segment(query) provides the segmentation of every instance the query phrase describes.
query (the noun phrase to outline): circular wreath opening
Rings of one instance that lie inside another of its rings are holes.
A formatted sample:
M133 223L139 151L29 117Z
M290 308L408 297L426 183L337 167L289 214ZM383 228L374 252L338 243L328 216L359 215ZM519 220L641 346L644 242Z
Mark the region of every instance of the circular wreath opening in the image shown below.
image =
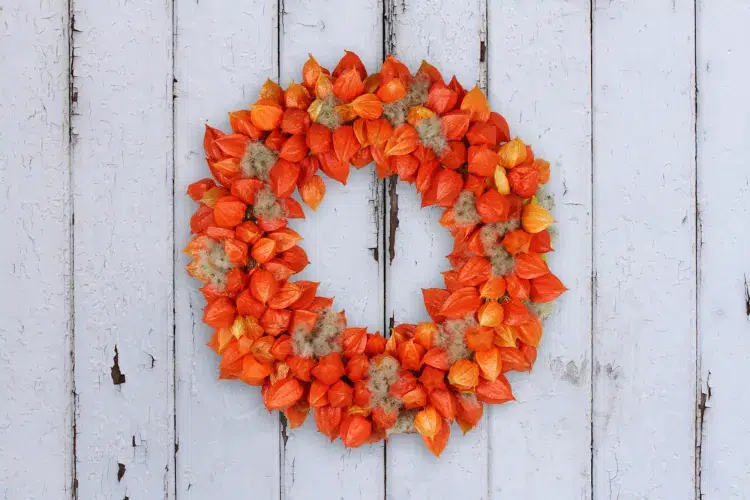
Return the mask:
M535 157L530 146L511 136L506 119L491 110L486 97L477 86L467 92L454 77L446 84L438 69L424 61L416 73L389 55L378 73L368 75L358 55L347 51L331 74L311 56L302 68L302 84L292 82L286 90L268 79L251 109L229 112L230 134L206 125L203 147L212 176L189 185L187 194L200 205L190 221L193 236L185 251L192 258L187 273L204 283L201 290L207 302L202 320L215 330L208 344L221 358L218 377L260 386L266 408L283 412L292 428L302 425L311 410L319 432L351 448L389 438L393 434L419 432L429 450L439 457L447 443L454 420L465 433L478 424L485 404L501 404L515 399L504 372L532 370L542 333L542 320L551 312L551 303L567 289L547 266L545 255L551 251L551 197L541 188L550 178L550 163ZM305 218L294 192L314 211L326 195L322 174L345 184L351 167L361 168L374 162L380 179L394 175L416 187L423 205L443 208L440 222L455 238L443 289L423 289L424 304L432 322L395 325L388 338L348 324L344 312L334 310L332 298L316 296L317 282L291 280L310 263L298 243L303 237L286 225L289 218Z

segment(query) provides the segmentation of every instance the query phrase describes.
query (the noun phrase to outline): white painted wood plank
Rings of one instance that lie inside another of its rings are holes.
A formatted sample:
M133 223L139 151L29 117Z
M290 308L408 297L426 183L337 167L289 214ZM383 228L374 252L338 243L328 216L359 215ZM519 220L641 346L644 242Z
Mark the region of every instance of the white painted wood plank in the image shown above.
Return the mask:
M380 260L383 253L380 233L381 193L373 164L358 171L353 166L346 186L324 176L327 194L316 213L305 206L307 219L293 221L289 224L303 236L300 246L307 252L311 264L294 279L321 281L317 295L335 297L334 310L346 310L348 325L366 327L372 332L382 331L383 317L383 283ZM356 52L370 72L377 70L382 62L382 9L377 0L312 2L301 0L285 0L283 4L282 30L280 36L280 51L281 83L285 86L293 79L300 83L302 66L311 52L320 64L332 71L347 49ZM283 495L289 499L343 498L348 499L382 499L384 495L384 475L383 444L366 445L358 449L346 450L338 439L334 444L317 431L311 411L303 428L287 431L288 439L284 448Z
M72 379L70 375L70 292L70 252L68 82L67 3L61 0L29 4L23 0L8 0L0 5L0 66L5 77L0 80L0 229L4 241L0 248L0 317L0 386L3 400L0 421L0 498L61 499L69 497L72 484Z
M549 2L514 1L489 3L489 95L492 108L506 117L512 134L532 145L535 154L551 162L551 179L544 189L555 196L555 252L549 254L549 266L570 290L556 302L556 311L544 324L544 335L533 372L508 374L518 403L492 407L490 415L491 493L494 498L583 498L590 498L591 344L591 218L590 12L588 0L556 0Z
M237 381L218 381L218 358L205 344L213 332L201 320L205 301L198 291L199 283L185 274L186 257L178 253L176 257L176 320L177 394L176 412L179 449L177 455L177 491L180 499L231 498L246 499L279 498L279 418L265 411L259 389ZM277 76L277 7L275 2L237 0L230 2L197 2L190 0L177 0L176 4L175 101L175 240L178 251L189 242L189 218L198 206L184 194L189 183L210 176L203 151L204 122L229 132L227 112L250 107L266 77Z
M750 33L746 30L750 19L750 4L737 0L699 2L697 27L698 51L698 188L700 236L699 259L699 338L701 346L703 385L707 408L698 421L702 426L700 491L707 499L735 499L750 498L750 424L747 419L750 409L746 382L750 376L750 298L748 294L750 233L746 228L750 215L750 173L747 162L750 151L750 102L747 97L748 62L750 58Z
M124 0L103 3L97 0L75 0L74 84L78 92L77 116L73 119L74 142L73 149L75 228L75 381L79 398L77 453L78 499L142 498L173 498L174 492L173 324L172 151L172 2L135 3Z
M695 314L694 94L693 89L694 31L693 1L596 1L593 19L594 175L594 261L595 265L594 350L594 498L694 498L694 459L696 343Z
M485 7L484 2L478 0L462 3L422 0L411 2L397 0L389 6L386 30L390 37L385 46L415 72L423 58L435 65L448 81L454 73L467 90L480 80L482 73L480 66L480 32L484 31L483 12ZM397 207L397 218L390 216L388 232L392 239L386 246L393 249L393 255L388 255L386 314L398 323L414 323L430 320L424 308L421 288L444 288L441 272L450 268L445 257L451 252L453 241L448 231L437 223L442 211L436 208L420 209L421 199L413 186L399 181L395 190L397 197L389 196L390 211ZM465 436L457 426L453 426L449 443L438 460L425 447L420 435L396 435L387 445L387 498L459 498L466 499L487 498L488 484L488 459L487 424L485 415L478 427Z

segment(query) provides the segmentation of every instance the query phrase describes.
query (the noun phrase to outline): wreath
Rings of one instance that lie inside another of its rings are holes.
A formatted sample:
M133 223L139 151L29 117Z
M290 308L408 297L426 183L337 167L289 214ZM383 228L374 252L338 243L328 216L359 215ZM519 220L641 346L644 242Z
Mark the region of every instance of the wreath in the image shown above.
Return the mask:
M478 87L466 92L454 76L447 85L437 69L424 61L415 75L394 57L388 55L379 72L368 75L358 55L348 51L331 74L311 56L302 68L302 84L292 82L286 90L269 80L261 88L258 101L247 110L229 112L230 135L206 125L204 148L212 178L191 183L186 192L200 205L191 219L192 239L184 251L192 258L186 271L205 285L200 289L207 301L202 320L215 330L208 344L220 356L219 379L238 379L260 388L266 409L282 411L292 429L301 425L311 410L318 430L333 441L339 436L346 447L356 447L400 433L419 432L428 448L438 456L447 444L454 419L465 433L480 421L484 404L500 404L515 399L504 372L531 370L551 302L567 289L547 267L545 254L551 250L551 198L539 188L548 181L551 167L518 138L511 138L506 119L491 110L486 97ZM305 218L294 192L315 211L327 190L320 172L346 185L350 164L359 169L374 162L380 179L393 175L416 186L424 206L436 205L444 210L440 222L455 237L449 270L443 273L445 289L423 289L424 304L432 322L395 325L388 338L347 324L345 313L333 310L333 299L315 295L319 283L290 279L309 264L298 233L286 226L289 218Z

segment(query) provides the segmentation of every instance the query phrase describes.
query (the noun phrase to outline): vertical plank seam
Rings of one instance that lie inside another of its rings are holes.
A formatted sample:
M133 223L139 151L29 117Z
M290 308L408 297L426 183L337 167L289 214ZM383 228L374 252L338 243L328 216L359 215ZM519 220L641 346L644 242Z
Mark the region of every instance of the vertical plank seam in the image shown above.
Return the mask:
M397 11L395 4L396 0L382 0L383 16L383 60L389 54L393 54L395 51L395 26Z
M695 285L694 283L695 325L695 395L696 399L695 410L695 443L694 450L695 456L694 473L695 499L699 500L703 499L702 484L702 460L703 434L705 422L705 412L707 399L710 395L710 388L703 392L702 375L702 361L699 323L700 315L699 303L701 274L700 270L701 232L699 193L699 164L698 157L699 147L698 134L699 104L698 100L699 96L698 76L699 66L698 52L699 48L698 31L699 0L693 0L694 35L693 72L693 82L694 156L694 232L695 236L694 251Z
M384 210L384 217L386 217L384 251L388 252L385 276L395 257L396 235L399 224L397 183L399 179L392 177L383 180L384 200L387 204L389 210ZM395 27L398 11L396 7L396 0L384 0L384 24L386 31L383 42L384 46L384 60L386 55L395 53L396 43ZM384 330L387 337L396 322L393 313L388 318L387 311L387 277L384 288L384 306L386 313L384 320ZM402 13L406 6L402 4Z
M590 172L590 203L591 211L590 216L591 238L590 246L591 258L590 297L590 354L591 358L590 369L590 470L590 499L594 500L595 468L594 458L595 450L595 431L594 427L595 403L595 328L596 292L595 239L595 206L594 202L595 192L595 124L594 73L594 12L596 8L596 0L589 0L589 42L590 46L589 63L590 80L589 85L590 132L590 153L591 157Z
M287 420L283 412L278 412L279 434L279 461L278 465L279 483L279 499L284 500L286 496L285 470L286 448L288 440L287 427ZM284 8L284 0L276 0L276 59L277 81L281 86L281 60L282 50L281 46L283 38Z
M399 224L398 209L397 179L391 177L382 179L384 207L388 208L383 210L384 224L384 298L384 336L388 337L390 330L394 325L395 319L392 314L388 317L387 306L387 276L389 268L395 256L395 250L396 232ZM383 0L383 61L388 54L395 54L396 42L395 26L398 11L396 7L396 0ZM385 256L387 250L387 259Z
M387 294L387 281L388 265L389 261L386 257L387 240L386 213L385 207L387 206L388 200L387 193L385 187L385 181L377 179L377 173L373 171L373 180L379 184L379 195L381 204L381 208L379 216L381 220L380 226L381 228L381 234L377 236L381 239L383 251L382 266L383 279L382 296L382 328L384 337L388 337L387 322L388 311ZM388 446L387 441L383 441L383 498L387 500L388 472L387 462Z
M389 315L387 298L388 290L388 277L391 265L395 257L396 248L396 236L399 223L399 211L397 187L398 179L391 177L382 180L383 198L383 224L384 232L383 236L384 268L384 294L383 298L384 306L383 328L386 339L395 325L395 318L392 310ZM394 54L396 47L396 37L395 28L398 12L396 5L397 0L383 0L383 24L384 28L383 49L383 60L389 54ZM402 13L405 7L402 3Z
M478 84L489 100L489 73L488 54L489 50L488 43L489 39L488 4L488 0L479 0L480 19L479 36L479 65ZM487 445L485 458L486 466L485 470L486 492L486 496L487 500L491 499L493 490L492 477L492 427L490 420L494 412L490 407L485 417L485 427L484 432Z
M382 282L382 320L381 324L384 337L387 335L386 327L387 323L387 303L386 299L387 291L387 269L388 271L386 247L387 249L387 231L385 209L387 202L385 186L385 182L378 179L376 171L373 175L373 182L377 182L379 186L378 196L381 204L380 211L376 216L378 218L379 228L378 240L383 249L381 253L382 257L381 268L383 284ZM389 51L388 46L390 42L389 38L391 33L388 24L389 8L390 0L379 0L379 6L381 10L381 31L382 55L381 59L384 61Z
M173 440L173 459L172 463L173 469L173 491L174 499L177 500L177 470L179 443L179 439L177 427L177 372L176 329L176 273L178 256L177 251L176 216L176 124L177 81L176 76L177 26L176 0L171 0L172 41L171 50L172 96L171 107L172 119L171 124L172 204L172 336L172 402L173 418L172 422Z
M386 188L385 180L379 180L376 171L373 171L373 180L378 183L380 187L381 213L379 215L381 218L381 235L379 235L382 242L383 250L382 255L383 289L383 294L381 298L383 304L382 311L382 320L383 336L387 337L390 333L388 329L388 304L387 300L388 290L388 274L390 258L386 256L386 250L388 242L387 217L386 207L389 199ZM383 498L387 500L388 470L387 463L388 443L384 440L383 447ZM385 23L385 16L382 21ZM390 0L384 0L385 3Z
M276 60L277 72L277 80L280 86L281 84L281 47L283 32L284 1L285 0L277 0L276 6L277 10L276 26L277 34Z
M388 337L389 333L388 303L387 299L388 293L388 274L390 265L393 259L393 250L395 243L391 237L389 242L389 236L391 231L395 234L395 228L391 228L393 224L394 207L396 222L398 218L398 205L390 206L395 201L390 198L385 179L379 182L375 172L372 177L381 185L381 222L382 234L381 238L383 249L382 267L383 277L383 311L382 324L384 337ZM395 52L395 0L380 0L382 5L382 59L385 60L386 56ZM388 443L384 441L383 448L383 499L388 500Z
M489 35L488 12L488 0L480 0L480 16L479 45L479 69L478 82L480 87L485 94L488 95L489 76L488 69L488 55L489 49L488 45Z
M75 84L75 10L74 0L67 0L65 5L67 10L62 16L66 22L68 61L68 94L67 98L68 154L68 197L67 201L69 213L68 255L69 259L67 299L69 309L68 326L69 348L69 369L67 374L70 391L70 439L71 445L69 458L70 462L70 495L72 500L78 500L77 457L77 433L78 397L76 388L75 367L75 226L74 153L75 132L73 126L73 119L78 96Z

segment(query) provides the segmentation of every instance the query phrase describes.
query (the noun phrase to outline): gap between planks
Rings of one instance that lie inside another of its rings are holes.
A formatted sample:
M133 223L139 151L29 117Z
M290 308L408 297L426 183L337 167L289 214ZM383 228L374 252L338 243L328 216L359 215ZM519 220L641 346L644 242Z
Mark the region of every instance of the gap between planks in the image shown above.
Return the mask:
M79 403L75 380L75 230L74 177L74 152L75 132L73 124L78 96L75 84L75 9L74 0L66 0L64 19L68 59L67 100L66 107L67 117L67 137L69 184L69 190L67 202L69 215L69 240L68 244L69 260L67 296L69 311L68 324L69 346L69 367L67 371L68 383L70 390L69 416L70 422L70 456L68 457L70 473L69 493L72 500L78 500L77 455L77 417L79 409Z
M702 482L702 465L703 437L707 404L711 396L711 388L709 384L710 372L705 376L705 392L703 382L700 325L700 309L699 304L701 276L701 251L702 241L701 230L702 226L699 199L699 143L698 138L699 100L698 74L699 68L699 32L698 28L699 0L693 0L693 59L692 86L693 94L694 174L693 194L694 198L694 270L695 344L695 393L694 458L695 462L694 471L695 500L703 499Z
M594 11L596 7L596 0L589 0L589 102L590 124L590 162L591 167L590 172L590 229L591 233L590 244L591 265L590 288L590 344L589 348L591 360L589 376L590 380L590 411L589 420L590 434L589 491L590 499L594 498L595 475L594 451L595 447L594 436L595 373L595 339L594 330L597 292L595 252L595 223L594 208L595 196L594 192L595 170L595 132L594 91Z
M76 66L77 56L76 34L80 32L76 27L76 9L75 0L64 0L63 20L68 68L66 114L69 190L67 202L69 233L68 251L69 255L68 282L67 286L69 351L67 383L70 392L69 413L69 439L71 444L68 458L69 464L70 484L67 488L71 499L78 500L77 445L79 405L79 398L76 388L76 362L75 265L75 165L74 156L77 140L75 125L79 95L76 83ZM175 162L175 109L174 102L176 98L175 60L176 28L176 0L167 0L167 9L170 13L172 30L169 57L171 66L172 88L171 111L170 157L168 161L172 168L167 174L171 183L172 229L171 305L171 361L167 368L172 370L171 376L172 388L168 404L172 410L171 435L173 443L172 460L166 465L164 487L164 499L176 498L177 461L178 441L176 422L176 375L175 270L177 255L175 240L175 178L174 174ZM125 384L126 376L119 368L117 344L115 345L111 376L113 385ZM125 474L126 466L118 462L117 481L121 481ZM171 476L168 472L171 465L173 469ZM151 356L152 368L155 359ZM133 447L135 447L135 436L133 436Z
M171 106L171 155L172 219L172 288L171 292L172 306L172 330L171 349L172 361L171 365L172 375L171 380L172 384L171 401L172 411L172 441L173 445L171 465L173 469L172 478L172 487L171 492L175 500L178 494L178 462L179 440L177 428L177 351L176 276L179 251L177 244L177 230L176 219L177 215L176 202L176 125L177 83L176 74L177 32L178 25L176 0L168 0L171 4L170 10L172 31L171 46ZM168 490L165 494L165 500L170 499Z

